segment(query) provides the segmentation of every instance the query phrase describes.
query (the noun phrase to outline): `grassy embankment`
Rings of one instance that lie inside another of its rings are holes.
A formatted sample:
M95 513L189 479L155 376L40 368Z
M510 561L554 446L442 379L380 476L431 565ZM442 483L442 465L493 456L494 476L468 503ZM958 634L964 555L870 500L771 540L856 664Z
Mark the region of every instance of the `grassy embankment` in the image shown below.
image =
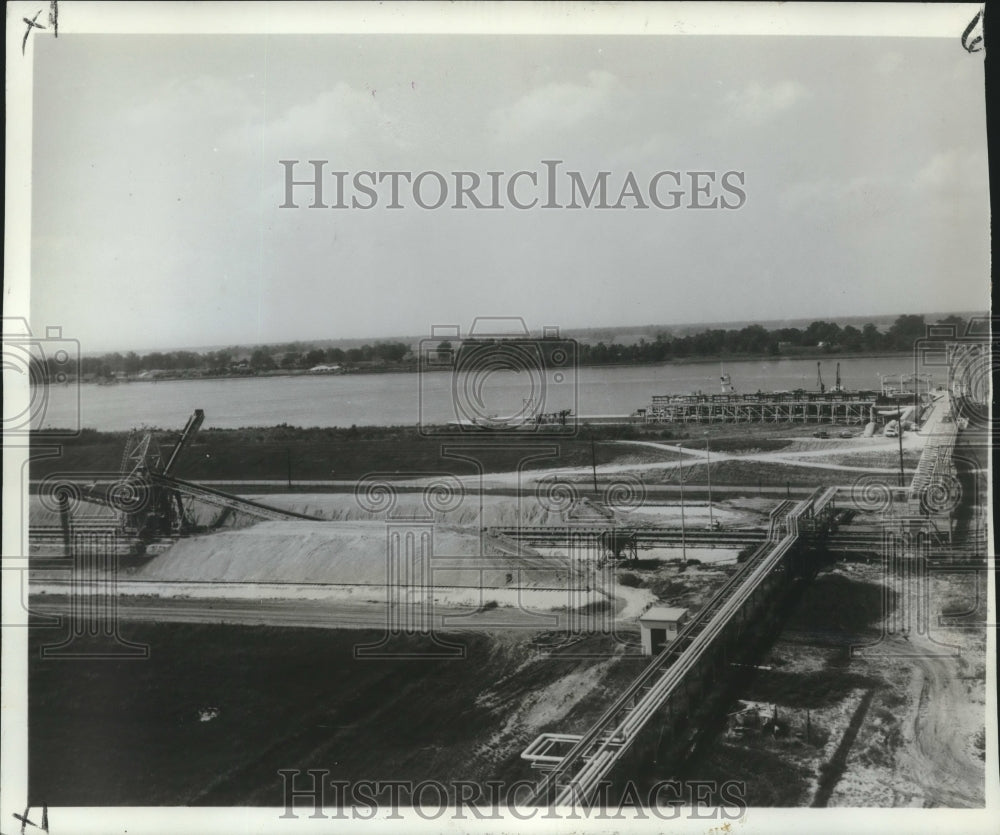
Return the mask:
M485 433L427 436L410 427L301 428L285 426L261 428L203 430L183 454L175 472L179 477L192 480L319 480L354 480L371 473L430 473L475 474L473 463L447 456L444 448L473 443L479 448L465 451L477 457L486 473L514 471L521 465L527 469L591 466L593 453L597 465L677 461L677 454L672 449L619 444L619 440L642 440L665 444L683 442L687 448L705 448L704 430L684 425L647 426L582 426L575 437L548 437L524 433ZM60 439L62 454L32 461L31 475L34 480L55 473L102 474L108 477L118 472L128 433L85 430L76 438ZM763 437L745 427L713 427L712 452L771 451L785 447L787 440ZM705 479L704 466L692 465L685 473L685 482L697 483ZM164 450L169 450L178 437L176 433L160 432L157 436ZM44 433L36 433L31 440L39 447L45 443ZM536 458L540 450L550 454Z

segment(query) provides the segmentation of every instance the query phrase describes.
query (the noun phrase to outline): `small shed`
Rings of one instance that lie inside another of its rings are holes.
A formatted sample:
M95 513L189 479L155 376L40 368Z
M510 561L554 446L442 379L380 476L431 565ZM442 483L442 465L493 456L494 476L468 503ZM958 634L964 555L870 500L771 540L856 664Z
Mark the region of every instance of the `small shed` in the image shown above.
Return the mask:
M647 655L656 655L668 644L674 640L688 619L688 609L660 606L654 606L641 615L639 619L641 630L643 653Z

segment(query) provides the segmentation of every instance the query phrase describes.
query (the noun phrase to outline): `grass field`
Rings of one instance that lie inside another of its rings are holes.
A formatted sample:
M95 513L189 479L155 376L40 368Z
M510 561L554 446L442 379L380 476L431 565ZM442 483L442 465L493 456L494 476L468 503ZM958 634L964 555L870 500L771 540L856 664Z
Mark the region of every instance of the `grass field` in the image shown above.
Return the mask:
M373 473L474 475L474 463L444 454L444 445L455 445L455 436L424 436L412 427L325 428L303 429L279 425L267 429L203 430L183 453L175 472L182 478L198 481L251 480L293 481L354 480ZM687 449L704 449L707 443L714 454L772 453L788 447L796 436L809 437L812 426L764 425L669 425L583 426L574 437L546 438L516 433L481 433L460 436L463 443L479 443L474 455L486 473L564 467L586 468L591 465L670 464L677 460L677 453L665 444L682 442ZM31 477L38 480L55 473L113 475L119 469L128 434L85 430L78 438L60 439L62 450L59 456L32 460ZM843 473L752 461L712 461L712 479L718 483L768 484L843 483ZM705 483L706 466L692 461L685 469L685 482ZM643 477L652 482L677 480L674 470L654 472ZM177 441L177 434L160 433L157 437L165 452ZM661 443L663 447L616 443L635 440ZM34 433L33 443L44 443L44 433ZM539 447L544 447L547 455L538 458Z
M203 430L183 454L176 471L180 477L195 480L283 480L289 477L299 480L356 479L373 472L474 474L474 464L442 454L442 446L457 441L453 435L425 436L412 427L303 429L280 426L265 429ZM622 439L668 440L687 436L682 429L625 425L582 427L575 437L547 437L518 433L480 433L463 435L457 440L490 445L475 452L486 472L505 472L517 469L523 459L532 457L525 465L528 469L591 465L592 447L598 464L614 463L635 451L609 442ZM32 461L31 478L40 479L52 473L118 472L128 433L85 431L78 438L60 439L62 455ZM177 442L177 433L158 433L159 444L167 451ZM547 458L537 458L540 446L553 450ZM35 444L44 443L44 433L35 433L32 439Z
M29 669L30 795L33 803L55 805L282 805L281 768L328 768L331 779L488 780L500 773L518 779L533 776L518 755L536 729L510 721L521 706L564 679L575 684L577 699L601 681L587 672L600 660L543 655L521 638L475 634L448 636L466 645L466 659L355 660L353 647L382 637L376 632L211 625L126 623L121 629L125 638L150 645L148 660L115 661L41 660L38 649L48 630L32 630ZM393 647L415 650L431 646L426 638L408 636ZM201 721L201 710L219 711L211 721Z

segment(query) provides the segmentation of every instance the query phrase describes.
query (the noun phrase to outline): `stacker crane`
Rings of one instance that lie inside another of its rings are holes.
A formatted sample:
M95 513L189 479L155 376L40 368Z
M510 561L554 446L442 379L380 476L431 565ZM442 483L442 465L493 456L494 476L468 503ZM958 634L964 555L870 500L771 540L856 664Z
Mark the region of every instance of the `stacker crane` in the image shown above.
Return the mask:
M118 478L111 483L75 484L73 492L83 501L104 505L117 512L119 529L124 533L147 543L159 538L179 536L202 530L216 528L235 512L259 519L279 520L292 519L316 520L313 516L273 507L178 478L175 474L178 462L184 451L192 442L204 420L204 411L196 408L169 454L165 456L152 432L133 432L127 440ZM222 509L211 525L197 526L185 504L195 501ZM54 482L49 488L56 493L67 485ZM70 524L68 514L63 521L64 527Z

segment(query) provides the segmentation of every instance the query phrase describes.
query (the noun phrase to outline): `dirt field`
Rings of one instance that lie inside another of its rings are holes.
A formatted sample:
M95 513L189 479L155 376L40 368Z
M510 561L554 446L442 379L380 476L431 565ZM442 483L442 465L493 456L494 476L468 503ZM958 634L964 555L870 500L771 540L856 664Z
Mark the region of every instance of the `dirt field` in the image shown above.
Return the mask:
M627 647L614 638L597 636L561 651L544 649L520 632L459 636L467 652L464 659L354 659L353 646L377 641L382 633L187 624L127 624L128 639L150 644L151 656L145 661L44 661L38 655L44 630L32 630L29 675L31 755L29 780L32 802L54 805L282 805L281 768L328 768L331 779L488 780L504 774L526 776L520 752L542 727L558 721L572 709L576 722L587 722L588 711L600 711L608 696L641 662L625 654ZM425 638L399 638L393 648L415 651L434 649Z
M747 781L749 805L775 806L982 807L984 800L985 650L984 610L976 610L975 574L941 574L927 579L932 608L926 621L918 617L918 592L878 566L846 563L819 576L793 611L776 643L738 695L741 700L765 705L745 726L732 718L708 752L696 756L683 775L689 779L725 774ZM966 613L959 617L937 622L941 612ZM985 588L980 585L979 596L985 601Z

